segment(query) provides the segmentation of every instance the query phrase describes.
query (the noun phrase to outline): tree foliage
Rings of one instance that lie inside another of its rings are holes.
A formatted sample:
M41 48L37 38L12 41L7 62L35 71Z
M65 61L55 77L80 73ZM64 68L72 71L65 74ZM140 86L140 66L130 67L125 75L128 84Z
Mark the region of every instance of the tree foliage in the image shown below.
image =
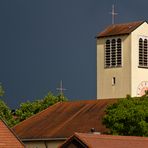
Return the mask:
M21 103L19 108L16 110L15 115L17 117L16 119L16 123L18 123L37 113L45 109L54 104L58 102L62 102L67 100L67 98L62 95L63 96L58 95L60 96L55 96L50 92L42 99L40 99L32 102L28 101L24 103Z
M4 89L1 83L0 84L0 97L3 97L5 93Z
M0 99L0 119L3 119L8 125L9 126L13 126L15 124L15 120L12 115L11 113L11 109L4 103L5 102Z
M8 125L9 126L13 126L11 125L15 124L15 121L11 113L11 110L5 103L2 99L4 96L5 92L3 87L1 83L0 84L0 99L1 97L0 102L0 119L4 120Z
M125 98L120 100L116 103L112 105L109 106L106 110L106 114L103 119L103 124L105 124L108 129L109 127L111 135L112 134L120 135L124 135L143 136L148 136L148 94L147 92L145 95L139 98L132 98L129 96L128 96Z

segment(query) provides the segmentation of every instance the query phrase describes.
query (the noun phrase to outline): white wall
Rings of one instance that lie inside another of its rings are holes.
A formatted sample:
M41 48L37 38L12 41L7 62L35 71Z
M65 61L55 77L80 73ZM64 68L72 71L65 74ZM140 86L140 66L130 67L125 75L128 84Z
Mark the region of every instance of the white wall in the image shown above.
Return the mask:
M146 23L144 23L134 31L132 32L131 37L132 35L132 40L131 44L132 48L132 81L131 79L132 83L131 92L132 97L137 96L137 91L139 84L143 81L148 81L148 69L144 68L138 68L139 60L139 38L142 37L146 37L144 36L148 37L148 24Z

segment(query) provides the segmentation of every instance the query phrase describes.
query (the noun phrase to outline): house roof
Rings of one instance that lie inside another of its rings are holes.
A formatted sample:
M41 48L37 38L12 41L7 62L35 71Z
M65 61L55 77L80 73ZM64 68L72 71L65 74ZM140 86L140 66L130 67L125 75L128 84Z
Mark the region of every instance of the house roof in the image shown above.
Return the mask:
M139 22L134 22L122 24L114 24L109 26L95 37L99 38L112 36L121 35L130 34L132 32L138 27L146 21L137 21Z
M119 136L107 135L103 135L88 133L75 133L75 134L64 142L59 148L65 148L71 143L73 143L73 140L78 141L82 147L84 146L86 148L86 147L93 148L97 148L95 147L102 148L134 148L147 148L148 146L148 138L144 137L126 136Z
M102 124L102 118L105 114L104 109L105 111L106 106L116 101L115 99L104 99L100 100L83 101L67 102L62 102L58 103L31 117L17 125L12 129L16 132L16 133L22 140L49 139L66 138L74 134L74 132L90 132L91 128L95 128L96 131L103 133L107 131L107 129Z
M8 127L3 120L0 120L0 147L3 148L9 148L7 147L16 148L24 148L24 146L21 142L16 136L11 129L8 128Z

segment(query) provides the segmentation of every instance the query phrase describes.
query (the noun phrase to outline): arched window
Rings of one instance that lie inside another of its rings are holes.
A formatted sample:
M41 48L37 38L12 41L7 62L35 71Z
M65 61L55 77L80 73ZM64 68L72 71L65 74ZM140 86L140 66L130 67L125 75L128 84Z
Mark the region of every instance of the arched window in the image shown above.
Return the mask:
M105 52L105 66L106 68L113 67L120 67L122 63L122 53L121 49L122 51L121 43L121 39L119 38L117 39L112 39L111 41L109 40L106 41Z
M147 68L148 64L148 48L147 43L148 43L147 39L144 39L144 49L143 53L144 61L144 66L146 66Z
M145 37L145 39L140 38L139 41L139 67L146 68L148 68L148 41Z
M141 37L139 40L139 66L142 66L143 64L143 39Z
M110 40L107 40L106 42L105 55L105 67L110 67L111 63L111 58L110 60L111 55L110 46Z
M114 39L112 39L112 44L111 48L112 46L111 51L111 64L113 67L116 66L116 40Z
M122 53L121 40L119 37L117 40L117 66L121 66L122 62Z

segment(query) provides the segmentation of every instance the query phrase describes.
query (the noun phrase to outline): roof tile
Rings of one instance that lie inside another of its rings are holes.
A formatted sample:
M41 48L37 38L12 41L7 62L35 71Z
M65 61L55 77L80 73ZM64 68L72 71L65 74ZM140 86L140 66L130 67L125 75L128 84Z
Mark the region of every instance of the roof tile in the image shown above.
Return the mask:
M146 21L137 21L139 22L134 22L122 24L116 24L108 26L108 27L96 36L98 38L112 36L120 35L129 34L142 24Z
M13 129L21 139L38 139L59 138L66 138L74 134L74 132L90 132L91 128L95 128L95 130L100 132L103 133L107 131L107 129L102 124L102 117L103 117L105 113L104 111L107 105L112 103L116 101L115 99L104 99L100 100L83 101L69 102L61 102L54 105L35 115L22 122L14 127Z
M24 146L21 142L16 136L13 132L13 131L10 130L7 126L4 121L0 120L0 147L5 148L9 148L7 147L11 148L9 147L14 148L24 148Z
M95 148L99 146L101 148L132 148L147 148L148 146L148 138L144 137L128 136L121 136L105 135L93 134L79 133L75 133L75 134L65 141L59 148L66 148L66 145L71 142L74 137L78 138L82 143L88 147L93 148Z

